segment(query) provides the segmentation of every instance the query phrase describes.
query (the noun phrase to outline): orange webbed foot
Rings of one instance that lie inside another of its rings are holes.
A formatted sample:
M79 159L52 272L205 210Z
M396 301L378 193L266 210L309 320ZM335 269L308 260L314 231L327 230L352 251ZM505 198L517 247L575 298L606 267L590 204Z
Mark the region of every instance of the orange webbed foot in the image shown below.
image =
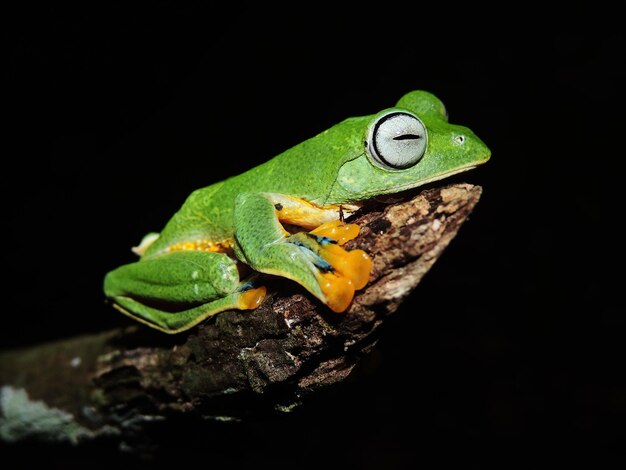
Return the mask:
M317 254L327 262L329 268L319 273L319 283L326 300L327 305L335 312L343 312L350 306L355 290L363 289L369 280L372 267L372 261L368 254L360 249L348 251L340 246L353 239L358 235L360 228L357 224L349 224L339 221L334 221L323 224L309 233L314 235L318 243Z

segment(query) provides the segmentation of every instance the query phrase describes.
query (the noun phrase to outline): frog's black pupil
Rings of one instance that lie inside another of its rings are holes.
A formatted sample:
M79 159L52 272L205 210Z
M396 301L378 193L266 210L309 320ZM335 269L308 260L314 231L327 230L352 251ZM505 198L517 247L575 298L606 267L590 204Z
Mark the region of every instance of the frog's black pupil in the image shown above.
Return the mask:
M420 135L412 134L405 134L403 135L397 136L392 139L395 140L416 140L421 138L421 136Z

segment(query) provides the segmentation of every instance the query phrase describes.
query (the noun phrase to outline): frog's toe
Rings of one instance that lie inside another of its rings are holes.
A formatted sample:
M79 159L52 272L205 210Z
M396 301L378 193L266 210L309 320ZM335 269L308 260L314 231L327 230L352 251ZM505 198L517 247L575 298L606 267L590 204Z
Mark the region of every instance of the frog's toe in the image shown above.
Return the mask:
M239 292L237 296L237 308L243 310L248 310L255 309L261 304L264 299L266 295L266 289L265 285L260 287L252 288Z
M349 306L354 296L355 290L354 285L350 279L336 274L332 272L320 272L318 275L318 279L319 285L325 297L325 302L330 309L337 313L344 312Z
M372 268L372 261L368 254L360 249L348 251L336 244L328 244L321 247L319 254L323 259L327 261L332 268L333 273L350 280L354 289L357 290L364 288L369 280L370 273Z
M342 245L358 236L360 229L359 225L355 224L347 224L339 220L336 220L324 223L309 233L316 236L329 238L335 241L340 245Z

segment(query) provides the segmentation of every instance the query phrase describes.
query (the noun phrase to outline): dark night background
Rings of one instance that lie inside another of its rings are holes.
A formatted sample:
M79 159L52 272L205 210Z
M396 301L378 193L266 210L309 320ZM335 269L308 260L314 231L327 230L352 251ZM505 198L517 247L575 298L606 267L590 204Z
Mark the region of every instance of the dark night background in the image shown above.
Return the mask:
M200 465L326 467L353 464L358 468L411 468L435 462L438 467L453 463L479 469L491 462L508 469L522 462L566 463L585 459L624 462L626 406L626 311L623 298L621 172L626 137L623 89L626 79L626 34L613 13L572 6L553 15L526 3L480 12L475 6L401 9L384 3L340 13L332 4L273 11L231 2L220 13L212 7L163 2L130 5L111 2L85 5L29 4L4 16L2 58L4 129L1 178L2 202L0 262L5 275L0 346L10 348L126 325L130 321L105 304L100 285L105 272L134 258L128 250L148 231L159 230L192 190L243 171L350 116L378 112L412 89L429 89L445 102L452 122L470 126L493 150L489 164L455 179L483 185L484 197L441 259L382 332L378 346L348 384L312 400L298 412L276 420L248 424L216 436L199 427L173 439L148 466L196 458ZM104 468L137 461L108 449L35 449L49 466ZM25 446L1 449L30 462L33 453Z

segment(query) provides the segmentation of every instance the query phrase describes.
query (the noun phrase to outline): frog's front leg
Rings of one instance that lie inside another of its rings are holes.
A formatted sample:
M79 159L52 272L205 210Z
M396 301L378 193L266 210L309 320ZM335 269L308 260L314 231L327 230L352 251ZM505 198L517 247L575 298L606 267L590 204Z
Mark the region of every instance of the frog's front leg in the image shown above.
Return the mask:
M282 276L296 281L336 312L344 312L351 303L355 291L364 287L368 282L372 264L368 255L362 250L345 251L340 245L358 235L358 226L338 221L340 211L317 207L305 201L285 195L270 193L241 193L236 200L234 215L236 248L239 257L257 271ZM281 222L304 227L314 231L291 234L284 229Z
M207 318L219 312L229 309L252 309L257 307L264 298L266 288L255 286L253 279L241 284L236 263L226 254L214 252L194 251L178 251L167 253L122 266L108 273L105 279L104 289L107 296L113 300L115 308L147 325L167 333L176 333L190 328Z

